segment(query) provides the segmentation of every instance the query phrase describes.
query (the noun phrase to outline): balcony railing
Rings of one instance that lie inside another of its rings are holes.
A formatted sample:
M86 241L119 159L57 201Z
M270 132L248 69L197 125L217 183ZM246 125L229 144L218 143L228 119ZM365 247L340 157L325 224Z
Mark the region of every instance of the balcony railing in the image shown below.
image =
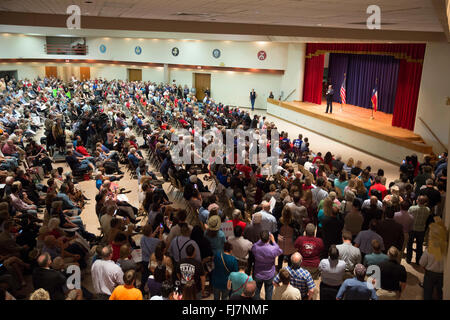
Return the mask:
M44 44L44 49L47 54L68 55L87 55L88 51L88 46L79 44L74 46L70 45L56 44Z

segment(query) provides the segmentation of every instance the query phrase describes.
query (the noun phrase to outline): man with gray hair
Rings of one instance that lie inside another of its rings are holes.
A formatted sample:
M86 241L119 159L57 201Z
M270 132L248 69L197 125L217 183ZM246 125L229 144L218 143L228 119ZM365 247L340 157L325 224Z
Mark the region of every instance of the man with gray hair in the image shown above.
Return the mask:
M65 295L64 291L67 289L66 284L66 278L61 272L54 270L50 268L52 261L51 257L49 253L46 252L42 254L37 258L38 269L36 267L33 271L32 277L34 289L36 290L41 288L46 290L50 295L51 300L65 300Z
M277 223L276 219L270 212L270 203L266 201L262 201L261 206L262 210L257 213L261 213L261 224L262 230L266 230L272 233L278 232L277 231ZM254 215L252 221L253 222L254 220Z
M301 295L303 300L312 300L314 296L315 289L316 287L313 279L310 273L306 270L301 267L303 258L300 253L296 252L291 257L291 265L285 268L290 274L290 284L294 287L300 290ZM274 279L274 284L275 286L279 285L280 281L280 275L278 274Z
M378 300L378 297L374 288L370 288L365 280L366 272L366 268L361 264L357 264L354 269L354 273L355 277L345 280L341 286L337 294L336 299L337 300Z
M250 281L246 283L244 287L241 295L235 295L231 296L230 300L235 300L250 301L259 299L255 295L257 287L255 281Z
M91 269L92 281L97 300L107 300L116 286L123 284L123 272L120 266L116 264L111 260L113 253L112 247L109 245L102 248L100 252L100 258L102 259L97 259L92 265Z

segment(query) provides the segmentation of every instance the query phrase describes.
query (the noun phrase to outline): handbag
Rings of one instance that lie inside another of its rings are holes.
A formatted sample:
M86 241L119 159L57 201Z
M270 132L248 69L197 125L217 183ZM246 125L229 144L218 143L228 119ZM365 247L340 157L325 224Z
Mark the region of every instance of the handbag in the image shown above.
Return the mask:
M231 272L227 267L223 257L223 253L221 253L221 257L223 264L225 268L228 273L232 273Z

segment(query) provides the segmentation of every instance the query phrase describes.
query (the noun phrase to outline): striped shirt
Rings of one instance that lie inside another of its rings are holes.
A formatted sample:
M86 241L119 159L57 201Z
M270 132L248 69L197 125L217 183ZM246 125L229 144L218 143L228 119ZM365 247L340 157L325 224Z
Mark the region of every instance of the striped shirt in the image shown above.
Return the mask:
M408 211L413 217L414 219L412 230L413 231L420 232L424 232L426 228L426 223L428 218L430 214L430 209L426 206L414 205L416 206L411 206Z
M289 266L285 268L289 273L291 277L290 284L294 287L300 290L301 296L302 294L302 299L306 298L309 290L315 289L315 284L310 272L302 268L293 269ZM279 274L273 279L276 284L280 283Z

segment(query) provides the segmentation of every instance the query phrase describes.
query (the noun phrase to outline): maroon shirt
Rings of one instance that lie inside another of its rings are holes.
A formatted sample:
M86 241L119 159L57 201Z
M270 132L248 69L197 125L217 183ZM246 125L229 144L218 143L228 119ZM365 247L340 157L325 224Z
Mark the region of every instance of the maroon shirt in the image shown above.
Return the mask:
M320 255L324 247L323 242L321 238L313 237L301 236L297 238L294 246L299 252L303 258L302 266L307 267L318 267L320 260Z

